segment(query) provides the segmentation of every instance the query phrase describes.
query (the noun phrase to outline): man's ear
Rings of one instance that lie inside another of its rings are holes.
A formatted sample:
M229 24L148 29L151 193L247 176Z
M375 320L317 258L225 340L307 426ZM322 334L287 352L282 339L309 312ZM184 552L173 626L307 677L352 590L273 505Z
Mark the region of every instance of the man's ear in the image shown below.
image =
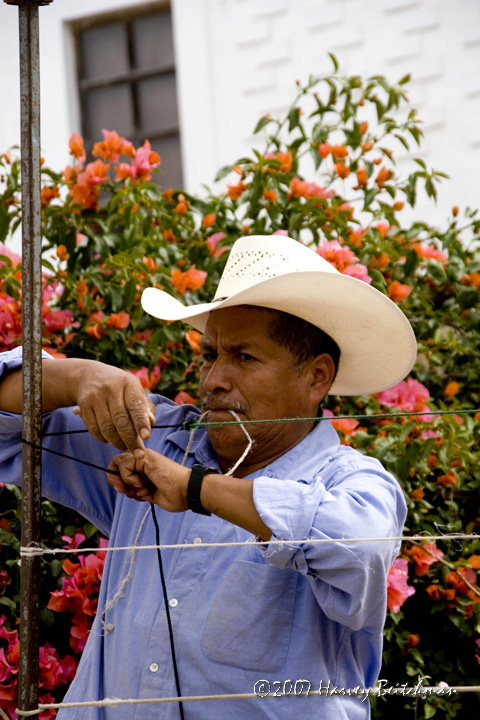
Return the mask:
M310 368L311 372L311 401L318 405L328 393L334 379L336 370L334 362L331 356L327 353L323 353L312 359Z

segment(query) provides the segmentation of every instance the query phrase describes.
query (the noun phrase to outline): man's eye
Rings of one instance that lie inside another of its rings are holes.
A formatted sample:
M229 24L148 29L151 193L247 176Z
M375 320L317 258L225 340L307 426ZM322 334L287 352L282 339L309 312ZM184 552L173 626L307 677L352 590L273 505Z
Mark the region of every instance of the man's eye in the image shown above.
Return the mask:
M215 353L211 352L205 352L202 354L202 358L204 362L213 362L216 358L216 357Z
M247 353L240 353L240 359L243 361L247 362L255 360L255 358L249 354Z

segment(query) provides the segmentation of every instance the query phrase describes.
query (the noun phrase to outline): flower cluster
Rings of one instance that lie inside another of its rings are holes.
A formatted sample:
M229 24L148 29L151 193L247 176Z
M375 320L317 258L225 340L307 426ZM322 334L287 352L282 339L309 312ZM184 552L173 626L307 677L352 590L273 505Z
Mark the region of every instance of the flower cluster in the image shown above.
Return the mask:
M65 574L62 580L62 589L51 593L47 607L54 612L63 612L68 611L73 614L72 625L70 631L70 646L77 653L82 653L97 610L98 596L105 559L105 551L86 555L80 555L78 564L67 559L63 562L62 567ZM109 543L104 539L100 539L100 547L106 547ZM80 535L76 537L76 542L83 542L85 536Z
M0 705L12 720L17 717L16 713L18 694L19 648L18 630L8 631L5 626L5 615L0 615L0 639L2 643L0 650ZM39 658L39 701L45 704L55 702L54 697L48 692L60 686L68 684L72 680L76 670L78 662L74 657L67 655L61 658L55 649L50 644L46 643L40 647ZM43 720L55 715L55 711L43 711L37 716Z

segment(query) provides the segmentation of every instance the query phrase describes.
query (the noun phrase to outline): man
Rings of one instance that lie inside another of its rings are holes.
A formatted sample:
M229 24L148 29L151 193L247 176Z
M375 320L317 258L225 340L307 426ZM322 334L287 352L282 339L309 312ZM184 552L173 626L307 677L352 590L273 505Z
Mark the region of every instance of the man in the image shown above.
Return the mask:
M238 239L232 249L213 303L187 308L167 294L152 288L145 291L141 302L149 313L167 320L182 320L204 332L200 389L205 421L223 423L190 433L181 422L198 417L198 410L151 395L158 427L151 431L151 408L133 375L89 360L44 361L44 433L82 428L76 409L92 436L77 434L63 436L61 452L109 467L109 486L100 472L44 454L44 494L82 513L110 537L110 546L155 545L155 527L144 512L151 501L160 527L160 544L176 546L162 550L168 604L164 604L154 550L107 554L96 620L66 702L109 698L142 699L177 696L176 671L183 696L253 693L270 684L270 697L184 702L185 719L308 718L363 720L370 715L366 696L274 697L285 689L326 689L369 688L377 678L381 660L382 632L386 609L386 576L400 545L396 542L330 542L334 539L401 536L406 507L398 484L377 462L341 445L330 423L313 420L326 393L357 394L379 391L401 380L415 361L415 339L406 318L390 300L363 282L340 274L307 247L281 235ZM20 352L6 353L0 369L9 371L0 386L2 478L14 483L20 476ZM59 717L67 719L179 718L179 704L175 703L61 710ZM298 422L234 425L231 410L243 421L309 418ZM235 543L250 540L243 546L211 547L207 543ZM170 621L176 660L174 669L169 641ZM44 444L51 448L59 439L45 438ZM129 452L116 455L112 446ZM254 443L247 445L246 429Z

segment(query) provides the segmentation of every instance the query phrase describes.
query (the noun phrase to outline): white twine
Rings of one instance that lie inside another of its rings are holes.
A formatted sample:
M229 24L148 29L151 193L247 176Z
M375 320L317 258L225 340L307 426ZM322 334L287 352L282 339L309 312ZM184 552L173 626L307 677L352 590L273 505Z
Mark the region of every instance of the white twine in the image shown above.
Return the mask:
M193 549L219 547L240 547L246 545L251 546L253 541L257 545L282 545L339 543L410 541L426 541L424 542L455 540L475 540L480 538L479 534L470 534L452 533L454 534L401 536L346 538L325 538L319 539L311 538L261 541L252 537L245 541L165 544L155 545L117 546L101 548L96 547L72 549L68 548L43 548L36 546L20 547L20 556L27 557L39 555L74 554L96 552L110 552L135 550L174 549Z
M480 686L449 686L445 681L436 686L428 687L423 685L410 687L403 686L387 688L376 686L372 688L332 688L326 687L320 690L314 690L297 693L283 693L276 695L272 693L267 697L307 697L330 696L334 695L349 696L405 695L410 697L415 695L421 698L428 696L444 696L448 693L452 695L456 693L480 692ZM36 715L44 710L80 707L101 707L140 704L153 704L175 702L188 702L199 701L251 699L262 697L259 693L241 693L237 694L229 694L154 698L132 699L107 698L97 701L91 701L43 704L39 703L37 709L28 711L14 710L18 716L27 717Z

